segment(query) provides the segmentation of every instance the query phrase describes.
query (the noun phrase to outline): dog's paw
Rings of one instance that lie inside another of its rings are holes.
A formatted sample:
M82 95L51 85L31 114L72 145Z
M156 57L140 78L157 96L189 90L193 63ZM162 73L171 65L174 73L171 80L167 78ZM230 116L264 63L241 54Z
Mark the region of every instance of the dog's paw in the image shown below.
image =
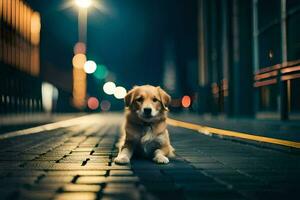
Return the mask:
M126 156L119 156L115 158L114 161L115 163L120 164L126 164L130 163L130 159Z
M154 162L161 164L165 164L169 163L169 160L166 156L162 155L156 155L153 159Z

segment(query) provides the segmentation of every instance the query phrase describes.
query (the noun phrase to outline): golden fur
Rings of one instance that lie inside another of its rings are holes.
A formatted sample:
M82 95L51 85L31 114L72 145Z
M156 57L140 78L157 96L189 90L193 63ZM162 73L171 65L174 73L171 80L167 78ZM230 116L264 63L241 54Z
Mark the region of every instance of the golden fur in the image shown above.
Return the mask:
M168 109L167 107L171 99L167 93L159 87L155 87L150 85L144 85L142 86L137 86L128 92L125 98L125 122L121 128L121 135L119 143L119 153L115 161L116 163L121 164L129 163L133 152L152 158L156 163L169 163L168 157L174 156L174 150L170 143L169 135L166 122Z

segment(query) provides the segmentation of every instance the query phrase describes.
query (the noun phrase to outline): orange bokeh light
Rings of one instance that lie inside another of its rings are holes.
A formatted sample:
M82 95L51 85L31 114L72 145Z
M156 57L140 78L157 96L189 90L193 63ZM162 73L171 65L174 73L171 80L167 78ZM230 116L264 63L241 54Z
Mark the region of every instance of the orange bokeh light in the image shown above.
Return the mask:
M83 68L86 61L86 58L85 54L77 54L73 57L72 62L73 66L76 68L82 69Z
M184 108L188 108L191 104L191 98L190 97L186 95L185 97L184 95L181 101L182 105Z

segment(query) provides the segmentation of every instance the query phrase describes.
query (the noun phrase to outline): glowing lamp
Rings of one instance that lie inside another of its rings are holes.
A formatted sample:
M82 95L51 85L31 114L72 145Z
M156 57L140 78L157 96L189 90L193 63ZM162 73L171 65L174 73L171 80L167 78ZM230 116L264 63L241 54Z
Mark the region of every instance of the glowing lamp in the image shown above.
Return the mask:
M91 60L87 61L86 61L84 65L84 70L87 74L91 74L95 72L97 68L97 66L95 62Z
M106 94L111 95L115 93L116 86L115 83L111 82L106 82L103 86L103 90Z
M125 88L120 86L116 87L114 94L115 98L120 99L122 99L126 96L127 92Z
M190 97L186 95L185 97L184 95L181 101L182 105L184 108L188 108L191 104L191 98Z
M75 0L75 3L78 7L83 8L87 8L91 6L92 2L92 0Z
M87 105L88 103L88 108L92 110L96 110L99 106L99 102L97 98L95 97L90 97L88 100Z

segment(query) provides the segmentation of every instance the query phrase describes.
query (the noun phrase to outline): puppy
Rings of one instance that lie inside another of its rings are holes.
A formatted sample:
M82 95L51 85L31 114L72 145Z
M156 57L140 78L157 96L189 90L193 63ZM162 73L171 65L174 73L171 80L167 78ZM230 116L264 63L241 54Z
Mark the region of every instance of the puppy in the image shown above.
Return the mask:
M142 86L136 86L128 92L125 98L125 113L126 119L121 129L121 135L119 143L119 152L114 161L118 164L125 164L130 163L130 160L134 152L141 155L152 158L153 161L157 163L169 163L168 157L174 157L174 148L171 146L166 122L168 109L167 106L170 102L171 98L162 88L149 85L144 85Z

